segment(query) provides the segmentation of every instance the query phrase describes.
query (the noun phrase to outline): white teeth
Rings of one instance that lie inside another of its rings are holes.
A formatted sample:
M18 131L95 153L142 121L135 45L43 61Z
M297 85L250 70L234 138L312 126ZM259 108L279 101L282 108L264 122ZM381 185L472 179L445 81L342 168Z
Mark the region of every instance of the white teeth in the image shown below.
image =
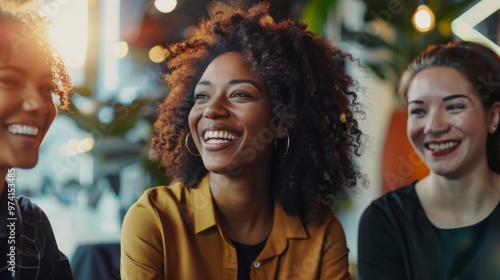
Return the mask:
M440 144L432 143L428 144L428 148L433 151L439 151L447 149L449 149L458 145L460 143L456 142L447 142L445 143L438 143Z
M13 124L8 127L8 131L13 134L28 135L32 136L36 136L38 134L38 130L40 130L36 127L26 125L18 124Z
M207 140L215 140L216 137L218 141L219 140L227 141L236 139L237 137L236 135L230 132L226 131L206 131L204 135L204 139Z

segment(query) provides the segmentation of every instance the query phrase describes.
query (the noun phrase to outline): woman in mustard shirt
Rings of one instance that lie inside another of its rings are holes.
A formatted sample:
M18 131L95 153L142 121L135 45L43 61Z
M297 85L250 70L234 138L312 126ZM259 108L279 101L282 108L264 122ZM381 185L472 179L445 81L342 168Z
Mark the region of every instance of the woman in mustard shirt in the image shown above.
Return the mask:
M348 251L342 226L330 207L338 191L357 188L359 171L353 160L360 152L361 132L353 115L359 111L351 77L344 70L342 61L349 62L351 57L307 29L305 23L289 20L274 23L267 4L258 4L245 11L222 11L221 6L211 6L210 18L203 20L192 39L167 47L167 81L172 90L159 106L153 142L154 153L166 168L167 174L177 182L168 187L157 187L146 191L127 213L123 224L121 246L121 276L126 279L349 279Z

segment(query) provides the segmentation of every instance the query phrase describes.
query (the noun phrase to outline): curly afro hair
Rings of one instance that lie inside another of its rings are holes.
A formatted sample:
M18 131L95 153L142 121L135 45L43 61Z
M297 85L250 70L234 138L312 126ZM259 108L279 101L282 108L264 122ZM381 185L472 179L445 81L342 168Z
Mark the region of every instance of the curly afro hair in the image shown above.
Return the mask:
M8 59L11 53L16 51L23 44L35 44L37 49L45 56L47 65L51 71L52 79L52 92L58 97L59 103L59 107L63 109L68 109L69 101L69 95L72 90L72 81L65 64L58 51L52 45L48 39L48 33L47 28L49 23L48 19L39 14L36 8L30 7L26 8L27 5L22 1L3 1L0 5L0 60L4 61Z
M193 92L196 85L207 66L216 57L227 52L242 53L250 69L265 81L271 98L273 115L290 129L290 147L285 159L274 154L270 181L276 201L291 215L298 215L305 221L310 221L326 207L330 208L337 193L343 190L356 190L361 175L353 158L360 155L362 133L353 114L360 112L357 95L353 90L354 81L344 70L344 62L353 61L351 56L343 52L324 39L307 30L306 23L288 19L275 23L269 14L270 4L258 3L245 11L238 9L226 12L217 4L209 5L209 18L203 19L192 38L166 47L167 71L165 79L171 90L165 100L159 103L158 118L154 126L155 133L152 140L153 153L166 169L168 177L182 182L194 188L207 173L200 157L196 157L187 152L184 140L189 131L188 116L194 104Z

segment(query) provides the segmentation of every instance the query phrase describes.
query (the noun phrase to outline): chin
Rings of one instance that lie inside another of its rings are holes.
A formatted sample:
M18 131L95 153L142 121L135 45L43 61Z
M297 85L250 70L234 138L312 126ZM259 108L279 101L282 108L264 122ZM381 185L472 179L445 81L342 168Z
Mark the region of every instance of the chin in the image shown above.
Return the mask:
M236 176L237 175L242 171L241 165L239 164L235 161L231 161L227 163L214 162L210 161L211 162L204 162L205 167L209 172L217 174Z
M26 169L30 169L36 166L38 159L37 159L33 161L25 161L18 163L14 164L14 167L19 168Z
M236 176L241 173L242 170L241 167L234 165L232 166L227 166L229 167L223 166L225 167L206 166L206 169L211 173L223 175Z
M465 172L455 169L453 169L447 168L448 169L443 168L435 168L430 170L437 175L450 179L456 179L461 177L466 174L465 173Z

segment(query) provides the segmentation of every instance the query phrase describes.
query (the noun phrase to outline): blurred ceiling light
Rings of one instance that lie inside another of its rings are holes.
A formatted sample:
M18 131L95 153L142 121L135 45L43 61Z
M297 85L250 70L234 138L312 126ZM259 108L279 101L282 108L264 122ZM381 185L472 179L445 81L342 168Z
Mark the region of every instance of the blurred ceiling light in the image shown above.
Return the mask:
M116 58L123 58L127 55L129 51L129 47L127 42L123 41L119 42L118 41L115 45L114 54Z
M149 54L149 59L154 62L157 63L161 63L165 58L164 49L162 46L158 45L157 45L150 49Z
M98 83L96 95L99 100L107 100L113 97L113 93L119 85L118 64L118 59L113 53L118 42L120 42L120 0L108 0L100 2L100 17L101 21L100 40L99 64Z
M175 0L155 0L154 4L155 6L160 12L165 13L169 13L173 11L176 7L177 5L177 1Z
M493 49L500 54L500 46L496 43L482 34L477 30L474 27L480 23L494 13L498 13L500 9L500 1L496 0L482 0L473 6L456 19L452 21L451 26L453 33L463 40L479 41L487 45Z
M426 5L421 5L419 6L418 6L415 12L412 17L412 23L415 29L420 33L425 34L430 32L434 29L435 25L435 18L434 14L430 8Z

